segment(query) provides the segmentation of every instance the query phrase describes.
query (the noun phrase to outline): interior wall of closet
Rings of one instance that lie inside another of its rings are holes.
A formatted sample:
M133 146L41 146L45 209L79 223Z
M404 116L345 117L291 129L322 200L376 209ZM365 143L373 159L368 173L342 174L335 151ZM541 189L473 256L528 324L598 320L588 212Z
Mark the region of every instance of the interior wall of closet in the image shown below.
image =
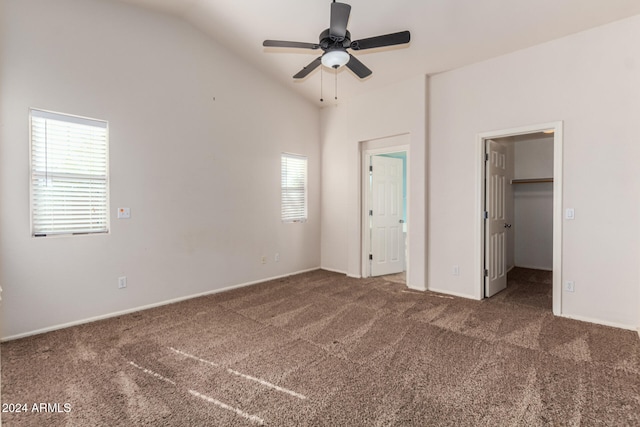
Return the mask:
M552 270L553 264L553 135L539 134L516 137L513 143L514 174L511 183L513 198L513 231L514 265L520 267L547 270Z

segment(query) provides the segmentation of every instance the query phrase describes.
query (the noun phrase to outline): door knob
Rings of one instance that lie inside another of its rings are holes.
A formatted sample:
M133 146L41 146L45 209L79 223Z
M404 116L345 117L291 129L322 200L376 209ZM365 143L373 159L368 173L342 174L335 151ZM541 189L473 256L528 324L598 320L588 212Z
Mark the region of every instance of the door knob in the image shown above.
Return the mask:
M504 226L504 228L510 229L512 226L511 224L505 223Z

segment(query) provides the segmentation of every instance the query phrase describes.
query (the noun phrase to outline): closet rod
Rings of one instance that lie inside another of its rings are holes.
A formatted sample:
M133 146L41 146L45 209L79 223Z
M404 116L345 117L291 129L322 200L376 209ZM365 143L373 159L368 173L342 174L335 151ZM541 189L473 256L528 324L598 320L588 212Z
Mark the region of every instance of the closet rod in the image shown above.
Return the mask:
M538 183L542 183L553 182L553 178L535 178L533 179L513 179L511 180L511 184L521 184Z

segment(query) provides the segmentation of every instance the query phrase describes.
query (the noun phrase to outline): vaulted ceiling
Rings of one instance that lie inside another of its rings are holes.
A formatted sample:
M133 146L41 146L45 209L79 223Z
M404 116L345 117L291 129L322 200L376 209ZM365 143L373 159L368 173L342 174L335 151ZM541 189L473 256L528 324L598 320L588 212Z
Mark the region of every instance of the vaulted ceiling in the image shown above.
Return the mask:
M348 28L354 40L405 30L411 31L411 44L399 47L374 49L352 53L373 71L373 75L362 81L351 72L343 67L338 71L338 97L342 99L415 76L441 72L535 45L640 13L640 1L636 0L341 0L352 6ZM277 79L319 105L334 104L335 79L333 70L315 71L303 80L294 80L292 76L318 56L320 51L290 49L263 48L262 43L265 39L287 40L316 43L320 33L329 26L331 0L113 0L135 4L175 15L189 22L235 52L257 68ZM319 104L321 73L322 73L325 103Z

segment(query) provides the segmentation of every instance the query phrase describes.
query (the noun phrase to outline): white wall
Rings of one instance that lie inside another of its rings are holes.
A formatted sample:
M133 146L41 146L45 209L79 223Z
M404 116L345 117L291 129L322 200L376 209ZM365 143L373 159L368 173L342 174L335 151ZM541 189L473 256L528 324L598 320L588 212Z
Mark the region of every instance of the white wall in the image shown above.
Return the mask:
M522 267L547 270L553 270L553 183L528 183L512 185L515 212L512 232L515 242L515 266ZM553 178L553 137L540 139L520 140L514 142L515 179Z
M439 248L429 251L429 286L472 297L476 292L475 254L479 243L475 237L478 162L476 146L478 133L563 120L564 124L563 207L575 207L576 219L563 224L563 280L575 280L575 293L562 293L561 308L563 315L626 327L636 328L638 321L639 270L635 267L640 257L639 233L640 223L640 177L638 173L640 122L640 44L628 41L640 39L640 16L638 16L470 66L433 76L429 90L430 125L429 178L429 248ZM454 264L460 265L461 277L451 277L450 268Z
M322 110L322 240L322 267L355 276L361 277L361 201L360 180L361 168L360 143L402 134L409 134L408 173L408 271L407 286L425 290L426 258L426 172L424 167L426 160L426 80L423 75L413 79L401 82L383 89L353 98L338 106L327 107Z
M553 156L554 152L553 141L553 135L546 137L533 137L526 139L520 139L514 142L514 157L515 179L522 179L553 178Z
M163 301L318 267L320 263L320 143L320 115L318 109L236 58L212 40L178 19L111 1L89 0L5 0L0 38L2 51L0 114L0 283L3 288L2 334L4 338ZM48 238L30 238L29 211L29 156L28 107L33 107L109 120L110 162L111 233L107 235ZM280 153L286 151L309 156L309 222L302 224L282 224L280 220ZM131 207L131 220L114 219L117 207ZM128 289L117 289L117 276L128 276ZM280 263L274 263L274 253L280 252ZM267 264L261 265L261 256L269 256Z
M515 207L514 186L510 184L512 179L515 177L515 144L509 141L505 144L507 151L507 182L505 198L505 211L507 222L513 226L507 230L507 253L506 258L507 272L516 265L515 258L516 249L515 230ZM509 140L512 138L503 138Z

